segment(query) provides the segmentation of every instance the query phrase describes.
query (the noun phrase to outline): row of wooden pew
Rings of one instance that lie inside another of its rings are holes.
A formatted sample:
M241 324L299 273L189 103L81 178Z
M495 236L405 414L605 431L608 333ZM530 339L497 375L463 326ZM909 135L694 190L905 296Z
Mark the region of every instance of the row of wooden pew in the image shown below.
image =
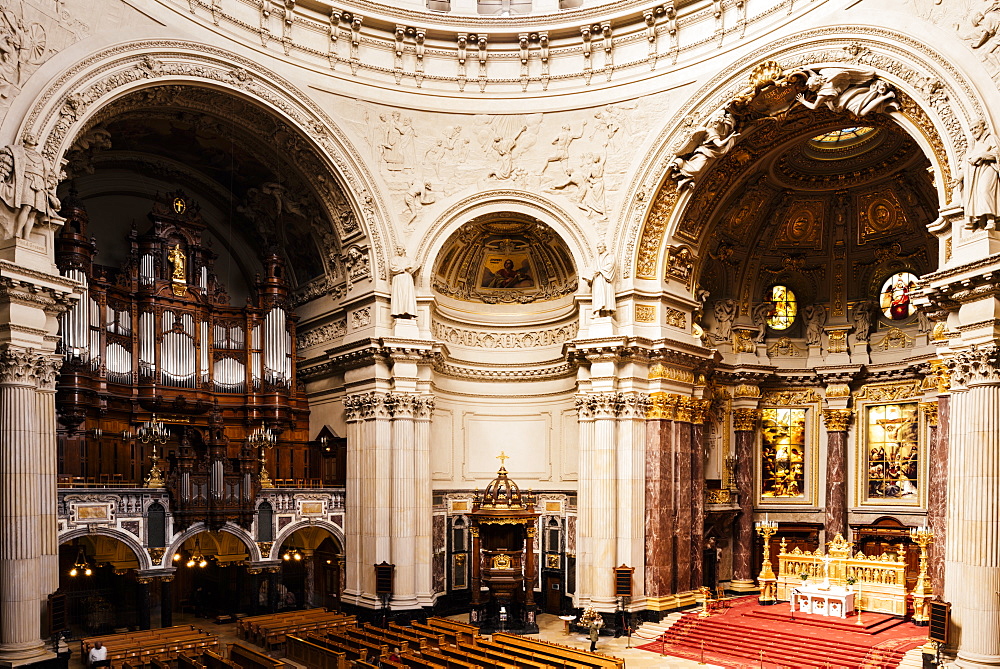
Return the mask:
M238 643L228 645L228 659L211 650L203 650L199 653L181 654L175 658L177 669L284 669L287 665L283 662L270 657L253 649ZM173 663L154 657L147 663L134 663L127 661L122 665L123 669L139 669L146 667L153 669L173 669Z
M83 638L82 643L82 653L85 657L98 641L107 648L107 657L113 669L121 669L127 664L133 667L151 665L154 659L166 663L174 662L181 655L196 654L204 650L218 651L218 637L190 625L172 627Z
M288 635L314 631L321 631L355 624L355 618L321 608L264 615L244 618L238 622L237 636L269 650L284 644Z
M314 669L348 669L354 667L365 669L378 665L400 669L478 669L485 666L501 669L624 669L624 661L618 658L511 634L494 634L491 641L481 638L474 626L443 618L431 618L425 623L415 622L407 626L391 624L388 630L369 625L345 626L334 629L288 635L285 650L287 659Z

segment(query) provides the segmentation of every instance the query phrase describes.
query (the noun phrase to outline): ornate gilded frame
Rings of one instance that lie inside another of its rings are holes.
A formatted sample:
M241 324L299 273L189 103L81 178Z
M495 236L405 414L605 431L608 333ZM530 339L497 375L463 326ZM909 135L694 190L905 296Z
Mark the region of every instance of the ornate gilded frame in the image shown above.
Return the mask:
M763 390L760 405L760 409L779 408L804 409L806 422L804 487L800 496L781 498L762 496L762 427L757 428L754 451L754 505L764 509L772 508L776 510L791 507L816 507L821 503L818 496L820 467L819 458L819 430L821 422L821 411L822 399L816 389L808 388L797 389Z
M925 412L918 408L923 396L920 379L908 379L904 381L886 382L867 384L854 394L855 419L854 424L854 460L850 465L854 483L853 508L874 508L883 509L900 507L915 508L926 508L928 481L928 424ZM917 494L915 499L892 499L868 498L868 470L869 438L868 421L869 409L873 407L898 404L911 403L917 406L917 447L918 451Z

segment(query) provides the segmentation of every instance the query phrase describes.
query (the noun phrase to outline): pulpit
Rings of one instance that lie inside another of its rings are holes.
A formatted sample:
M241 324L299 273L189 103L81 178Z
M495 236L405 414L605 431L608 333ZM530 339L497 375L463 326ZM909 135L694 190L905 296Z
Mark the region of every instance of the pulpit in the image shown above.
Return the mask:
M509 478L503 463L495 479L488 485L482 494L475 496L470 517L470 530L472 537L472 609L469 620L486 633L501 630L523 633L537 633L538 627L535 619L534 584L536 576L534 545L538 515L534 510L536 499L530 493L522 494L516 483ZM502 452L500 458L502 463L508 458Z

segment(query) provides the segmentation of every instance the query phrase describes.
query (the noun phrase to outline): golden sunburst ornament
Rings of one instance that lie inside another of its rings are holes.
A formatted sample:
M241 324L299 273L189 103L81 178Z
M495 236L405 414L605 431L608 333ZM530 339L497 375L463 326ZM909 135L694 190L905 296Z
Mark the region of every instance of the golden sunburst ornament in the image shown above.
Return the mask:
M760 90L766 86L775 84L784 74L783 69L777 61L769 60L761 63L754 68L751 73L749 79L749 85L756 90Z

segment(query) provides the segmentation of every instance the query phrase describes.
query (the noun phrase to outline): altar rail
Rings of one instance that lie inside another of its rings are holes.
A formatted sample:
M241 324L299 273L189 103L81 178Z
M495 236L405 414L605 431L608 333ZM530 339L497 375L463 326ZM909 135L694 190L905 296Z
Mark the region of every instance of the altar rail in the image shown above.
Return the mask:
M829 575L831 585L846 586L848 577L855 579L854 588L860 591L860 597L856 596L855 605L862 610L905 616L907 611L907 595L905 585L905 548L901 546L897 553L884 553L879 556L866 556L860 552L850 555L850 544L833 541L830 546ZM819 548L815 552L803 551L798 547L787 553L782 540L777 578L777 597L782 600L791 600L791 591L804 583L819 584L825 580L824 555ZM809 574L804 582L800 574Z

